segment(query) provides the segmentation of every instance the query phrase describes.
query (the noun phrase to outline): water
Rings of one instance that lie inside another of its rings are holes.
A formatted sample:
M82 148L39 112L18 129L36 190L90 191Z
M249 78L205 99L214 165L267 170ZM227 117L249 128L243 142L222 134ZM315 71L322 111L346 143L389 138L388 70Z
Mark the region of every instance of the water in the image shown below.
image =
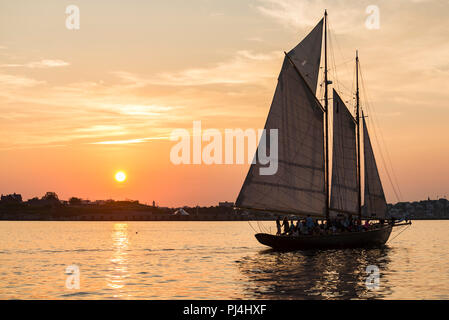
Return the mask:
M0 226L0 299L363 299L367 298L390 299L449 299L449 232L449 221L418 221L394 239L400 230L393 233L387 248L366 250L341 250L281 253L274 252L257 243L248 222L17 222L1 221ZM80 290L67 290L65 268L76 264L80 270ZM367 276L365 268L369 265L378 265L381 277L378 290L369 290L365 284ZM274 224L265 221L266 226Z

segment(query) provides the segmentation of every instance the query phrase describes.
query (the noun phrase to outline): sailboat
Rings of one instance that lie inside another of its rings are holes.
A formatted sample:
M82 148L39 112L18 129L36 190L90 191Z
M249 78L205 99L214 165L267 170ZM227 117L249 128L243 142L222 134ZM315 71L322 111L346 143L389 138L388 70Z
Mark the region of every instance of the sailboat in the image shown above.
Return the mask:
M266 133L273 129L278 129L278 171L272 175L261 175L259 169L265 166L257 157L258 151L251 165L235 204L236 209L267 212L298 217L310 217L327 221L340 216L357 217L358 221L367 220L379 220L377 226L366 231L311 235L275 235L267 233L258 233L254 236L261 243L276 249L311 249L367 247L384 245L389 238L393 227L397 226L393 220L385 222L387 213L387 204L364 115L360 111L359 82L359 59L356 53L356 99L357 105L355 118L351 113L335 89L333 89L333 130L332 175L330 180L329 152L329 85L333 83L328 79L327 42L327 10L324 16L309 34L294 48L285 55L274 96L265 126ZM317 97L317 88L322 52L324 42L324 106ZM364 157L364 206L362 206L361 173L361 151ZM364 144L361 150L361 128L362 124ZM270 145L266 145L266 154L270 154Z

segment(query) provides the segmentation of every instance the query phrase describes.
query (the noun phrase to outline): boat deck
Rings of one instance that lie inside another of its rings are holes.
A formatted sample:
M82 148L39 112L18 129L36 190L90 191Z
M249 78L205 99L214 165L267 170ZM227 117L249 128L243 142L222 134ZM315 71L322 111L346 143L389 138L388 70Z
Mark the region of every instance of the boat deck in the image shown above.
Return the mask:
M284 250L317 249L347 248L370 247L379 247L385 245L390 236L393 226L387 225L382 227L362 232L350 232L334 234L318 235L299 235L301 236L275 235L260 233L255 235L256 239L262 244L269 246L275 249Z

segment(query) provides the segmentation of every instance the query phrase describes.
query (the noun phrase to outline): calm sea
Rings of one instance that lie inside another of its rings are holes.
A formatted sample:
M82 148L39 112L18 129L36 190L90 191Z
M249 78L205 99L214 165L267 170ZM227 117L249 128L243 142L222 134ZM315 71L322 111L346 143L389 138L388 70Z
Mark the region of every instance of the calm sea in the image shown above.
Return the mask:
M449 299L449 221L418 221L400 234L403 229L393 232L387 247L382 249L360 250L343 250L279 253L268 250L257 242L253 236L254 232L248 222L4 222L0 223L0 299L351 299L355 298L402 299ZM67 266L77 266L79 270L80 288L76 289L66 289L66 281L69 276L66 272ZM378 266L380 274L378 288L366 288L367 275L366 268L371 265ZM273 222L262 222L260 226L273 227ZM259 229L259 223L252 222L252 228Z

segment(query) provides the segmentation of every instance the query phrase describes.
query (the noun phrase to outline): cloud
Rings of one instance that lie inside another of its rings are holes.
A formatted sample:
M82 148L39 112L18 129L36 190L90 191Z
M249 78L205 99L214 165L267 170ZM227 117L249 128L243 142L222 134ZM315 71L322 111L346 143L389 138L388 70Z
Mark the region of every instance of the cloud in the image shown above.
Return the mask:
M167 140L170 138L166 137L148 137L146 138L140 138L125 140L105 141L89 143L89 144L100 145L112 145L131 144L136 144L148 142L152 140Z
M221 62L209 67L195 68L189 68L182 71L170 73L163 73L147 78L138 75L123 71L117 71L113 73L131 87L137 88L149 85L189 86L199 86L215 84L240 85L241 84L256 83L261 80L275 77L272 69L267 70L267 65L272 66L270 62L281 61L282 57L282 52L256 53L246 50L239 50L227 61Z
M365 6L359 4L357 5L352 4L348 6L348 2L344 0L304 0L300 1L294 0L260 0L260 4L256 7L261 13L274 19L287 27L292 29L310 27L316 25L323 16L326 8L330 10L330 20L336 29L340 32L344 30L349 30L354 27L354 22L358 19L365 17Z
M0 67L22 67L34 69L37 68L41 69L43 68L47 68L64 67L69 65L71 64L62 60L43 59L43 60L31 62L24 64L6 64L0 65Z
M143 116L156 116L161 114L161 113L170 111L176 108L181 108L179 107L158 106L156 105L125 105L123 106L118 106L118 108L122 114L126 115Z
M45 83L45 81L41 81L33 79L28 77L11 75L9 74L0 74L0 86L11 87L30 87Z
M123 126L111 125L95 125L85 128L79 128L74 131L81 132L94 132L113 131L120 131L124 130L124 127Z

